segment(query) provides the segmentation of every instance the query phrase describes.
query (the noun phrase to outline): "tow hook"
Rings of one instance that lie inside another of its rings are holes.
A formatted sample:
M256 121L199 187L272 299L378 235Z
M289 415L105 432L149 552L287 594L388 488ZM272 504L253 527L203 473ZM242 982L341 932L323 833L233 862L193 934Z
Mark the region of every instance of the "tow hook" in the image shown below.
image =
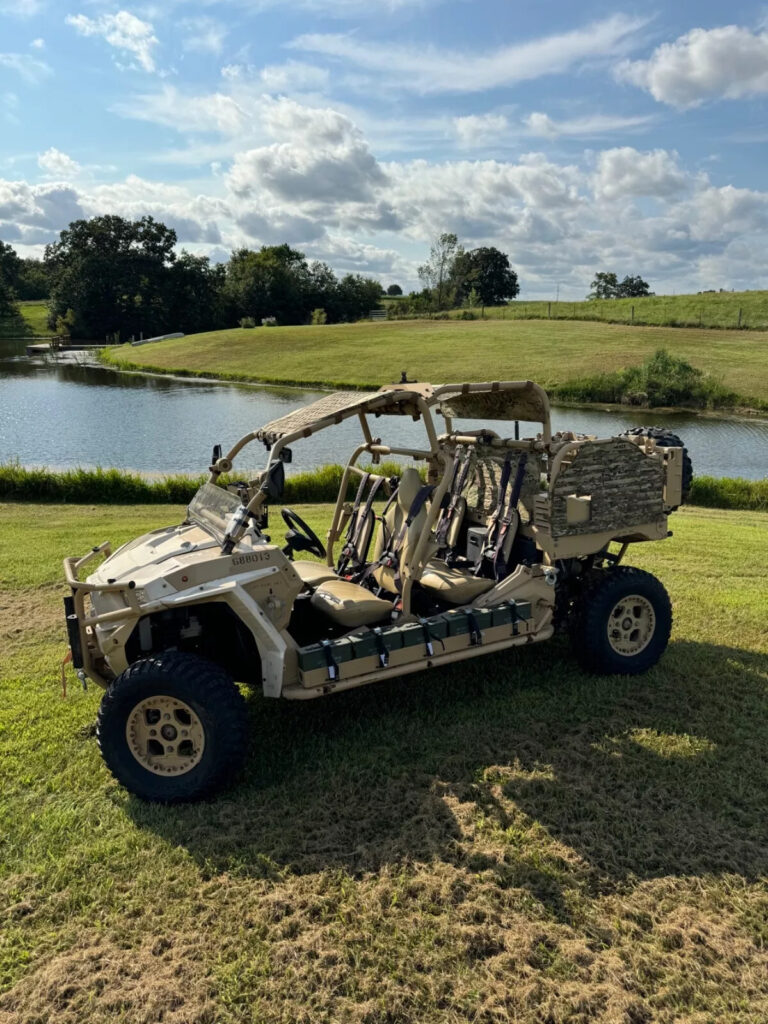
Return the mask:
M62 661L61 666L61 677L62 699L67 699L67 689L66 666L74 661L71 648ZM76 669L76 674L83 688L84 692L87 692L87 677L83 669Z

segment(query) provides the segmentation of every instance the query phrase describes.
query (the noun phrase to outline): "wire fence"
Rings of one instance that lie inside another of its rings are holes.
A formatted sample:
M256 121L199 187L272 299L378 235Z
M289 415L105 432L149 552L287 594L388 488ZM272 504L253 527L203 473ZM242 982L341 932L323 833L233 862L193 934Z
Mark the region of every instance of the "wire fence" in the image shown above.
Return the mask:
M724 300L698 301L698 296L658 298L654 297L638 300L600 300L584 302L544 301L514 301L505 306L465 308L440 312L421 312L405 313L390 309L389 319L477 319L564 320L598 322L640 326L678 327L729 330L768 330L768 293L760 293L759 297L736 300Z

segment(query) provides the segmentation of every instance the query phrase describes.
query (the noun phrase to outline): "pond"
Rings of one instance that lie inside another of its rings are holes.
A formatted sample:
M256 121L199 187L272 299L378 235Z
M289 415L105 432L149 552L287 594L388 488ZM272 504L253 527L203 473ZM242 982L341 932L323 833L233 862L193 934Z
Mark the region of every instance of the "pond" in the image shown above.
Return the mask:
M23 343L0 342L0 463L16 458L24 465L44 465L51 468L103 466L137 470L146 473L178 472L201 473L207 468L213 443L220 442L226 448L246 432L320 396L321 392L289 388L255 387L121 373L85 363L82 352L57 357L26 357ZM682 437L691 452L695 473L756 479L768 476L768 421L707 418L684 413L657 415L647 410L606 411L557 408L553 410L553 429L612 436L634 425L651 424L667 427ZM361 438L357 421L348 421L334 430L326 431L295 446L295 462L288 469L293 472L344 460ZM395 416L382 423L382 431L392 443L421 443L423 427ZM263 447L255 443L245 450L241 469L262 468L265 454ZM499 432L511 433L510 424L498 427Z

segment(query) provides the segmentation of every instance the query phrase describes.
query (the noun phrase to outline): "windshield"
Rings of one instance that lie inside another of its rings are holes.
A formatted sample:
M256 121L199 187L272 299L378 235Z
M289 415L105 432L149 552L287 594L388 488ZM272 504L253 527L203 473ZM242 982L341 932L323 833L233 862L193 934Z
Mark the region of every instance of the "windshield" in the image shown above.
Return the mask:
M214 535L219 543L223 543L229 522L233 514L240 507L240 500L236 495L214 484L205 483L197 491L188 507L188 519Z

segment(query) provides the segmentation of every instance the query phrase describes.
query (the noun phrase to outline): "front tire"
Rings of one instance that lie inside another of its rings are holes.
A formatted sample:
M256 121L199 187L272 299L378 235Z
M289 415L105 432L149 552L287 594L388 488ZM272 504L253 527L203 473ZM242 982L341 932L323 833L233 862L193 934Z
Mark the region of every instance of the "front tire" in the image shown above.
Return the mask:
M247 737L245 701L231 678L221 667L190 653L171 651L136 661L116 678L103 697L98 714L97 737L105 763L118 782L141 799L166 803L197 800L217 790L240 769L245 753Z
M638 674L646 671L656 664L666 649L670 637L672 622L671 602L663 584L650 573L631 567L620 566L605 570L597 570L580 596L572 617L570 633L575 655L584 669L597 674Z

